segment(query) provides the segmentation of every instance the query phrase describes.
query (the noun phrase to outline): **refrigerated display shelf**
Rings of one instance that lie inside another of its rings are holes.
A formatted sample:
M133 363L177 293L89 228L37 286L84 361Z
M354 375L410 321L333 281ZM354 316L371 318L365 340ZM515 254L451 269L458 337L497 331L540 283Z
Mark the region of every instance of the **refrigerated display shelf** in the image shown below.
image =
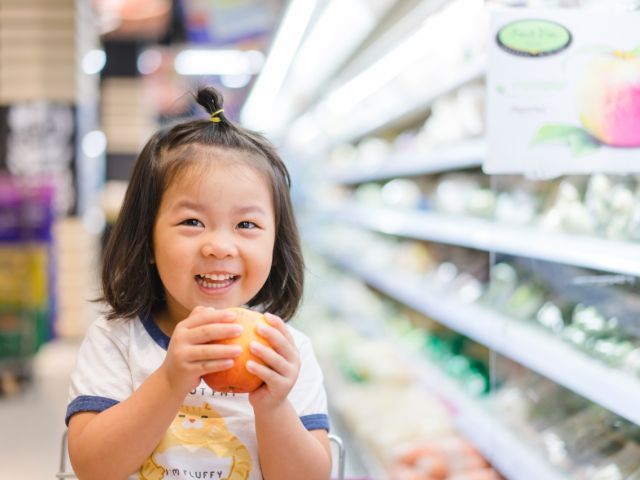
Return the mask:
M554 232L548 232L525 226L503 224L482 218L458 217L436 212L396 210L381 208L367 208L349 204L329 213L333 218L374 231L387 234L472 248L479 250L503 253L605 271L632 275L636 276L640 275L640 244Z
M496 416L492 414L487 405L481 398L475 398L463 391L461 387L427 359L408 348L403 347L401 340L386 336L387 340L398 344L395 350L404 356L404 361L409 367L417 381L427 390L442 402L451 415L457 431L477 448L487 460L509 480L561 480L565 478L559 473L532 449L526 445ZM368 331L362 331L362 322L345 313L344 318L361 333L367 335ZM332 391L331 384L340 391L333 375L328 373L328 383ZM341 315L341 306L332 305L336 312ZM378 469L377 464L369 462L369 469ZM328 369L334 371L338 368L334 366ZM367 459L366 451L361 453Z
M357 259L337 255L328 248L316 245L315 249L327 259L358 277L366 283L387 295L415 310L562 385L578 394L635 423L640 423L640 380L626 372L610 367L600 360L593 358L558 339L541 329L475 304L464 303L448 292L407 279L407 275L400 272L391 272L388 268L383 272L378 272Z
M484 403L468 395L453 381L425 359L413 357L412 362L420 380L426 388L438 394L454 411L454 423L459 432L478 449L489 462L509 480L561 480L565 478L550 465L531 448L522 442L513 431L503 424L497 415L492 415Z
M486 147L484 139L473 139L458 143L454 146L441 147L430 152L423 152L409 151L393 155L382 164L369 169L363 168L354 168L336 172L331 176L331 180L336 183L348 185L400 177L408 177L471 168L480 167L486 154Z
M358 116L356 112L351 112L349 123L339 125L340 129L333 132L328 132L329 142L334 145L351 142L366 136L375 134L383 130L390 129L414 120L422 115L435 100L473 81L483 78L486 70L486 57L482 56L468 61L449 77L436 81L428 88L422 89L414 95L408 96L402 101L396 102L397 107L392 114L387 116L365 115Z

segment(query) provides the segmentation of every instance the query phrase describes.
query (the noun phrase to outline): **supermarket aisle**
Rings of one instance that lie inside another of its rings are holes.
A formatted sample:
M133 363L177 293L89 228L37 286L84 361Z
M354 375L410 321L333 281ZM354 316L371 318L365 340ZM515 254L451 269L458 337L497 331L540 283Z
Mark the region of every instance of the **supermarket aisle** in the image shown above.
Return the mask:
M16 478L34 480L53 478L58 468L60 441L64 428L64 414L67 402L68 380L75 360L75 356L79 343L71 341L55 341L43 346L34 361L34 382L26 391L13 397L0 399L0 423L2 430L0 437L0 462L2 466L2 478Z

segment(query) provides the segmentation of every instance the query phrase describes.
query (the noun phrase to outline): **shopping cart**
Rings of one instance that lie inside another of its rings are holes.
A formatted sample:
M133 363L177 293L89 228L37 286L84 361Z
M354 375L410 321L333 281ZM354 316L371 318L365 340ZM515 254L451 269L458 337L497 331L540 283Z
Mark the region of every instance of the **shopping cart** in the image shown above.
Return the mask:
M67 435L67 430L62 435L59 471L56 475L56 479L60 480L65 479L75 479L77 478L75 474L72 470L68 470L68 458ZM337 455L337 476L334 480L344 480L346 454L344 445L340 437L330 434L329 439L336 449Z

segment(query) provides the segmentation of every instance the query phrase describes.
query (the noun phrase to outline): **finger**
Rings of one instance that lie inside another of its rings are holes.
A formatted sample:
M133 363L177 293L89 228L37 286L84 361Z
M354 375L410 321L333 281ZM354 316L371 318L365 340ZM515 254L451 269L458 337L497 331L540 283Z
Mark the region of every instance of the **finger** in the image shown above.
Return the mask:
M208 360L233 359L238 357L242 352L242 347L237 345L199 345L199 346L191 348L185 359L187 361L192 363L197 362L202 362Z
M246 364L246 369L251 373L255 375L261 379L269 385L273 385L282 380L282 376L272 369L266 366L250 360Z
M287 360L272 349L256 341L252 341L249 346L250 352L265 362L267 366L274 370L281 375L286 376L292 370L292 366Z
M198 369L201 375L217 372L229 369L234 365L234 361L229 359L219 360L207 360L196 363L199 367Z
M186 319L178 324L187 328L193 328L210 323L233 323L237 317L237 313L229 310L217 310L212 307L196 307Z
M282 333L289 342L294 343L294 339L291 333L287 327L285 322L279 317L273 314L269 313L265 313L264 317L265 317L269 324L275 328Z
M188 332L189 341L194 344L208 343L236 337L240 335L244 329L244 326L234 323L211 323L190 329Z
M258 324L255 331L261 336L267 340L274 350L283 356L288 360L292 360L295 356L297 351L293 340L290 341L280 330L274 327L262 324Z

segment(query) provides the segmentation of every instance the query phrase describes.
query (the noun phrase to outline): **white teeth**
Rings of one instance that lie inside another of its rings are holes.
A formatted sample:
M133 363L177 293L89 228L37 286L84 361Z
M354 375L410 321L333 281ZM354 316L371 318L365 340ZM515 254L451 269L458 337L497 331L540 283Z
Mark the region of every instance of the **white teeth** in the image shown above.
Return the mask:
M203 275L199 275L199 277L215 281L223 281L228 280L234 278L234 275L228 274L201 274Z
M237 276L230 274L201 274L196 276L198 283L205 288L214 289L224 288L232 284Z

